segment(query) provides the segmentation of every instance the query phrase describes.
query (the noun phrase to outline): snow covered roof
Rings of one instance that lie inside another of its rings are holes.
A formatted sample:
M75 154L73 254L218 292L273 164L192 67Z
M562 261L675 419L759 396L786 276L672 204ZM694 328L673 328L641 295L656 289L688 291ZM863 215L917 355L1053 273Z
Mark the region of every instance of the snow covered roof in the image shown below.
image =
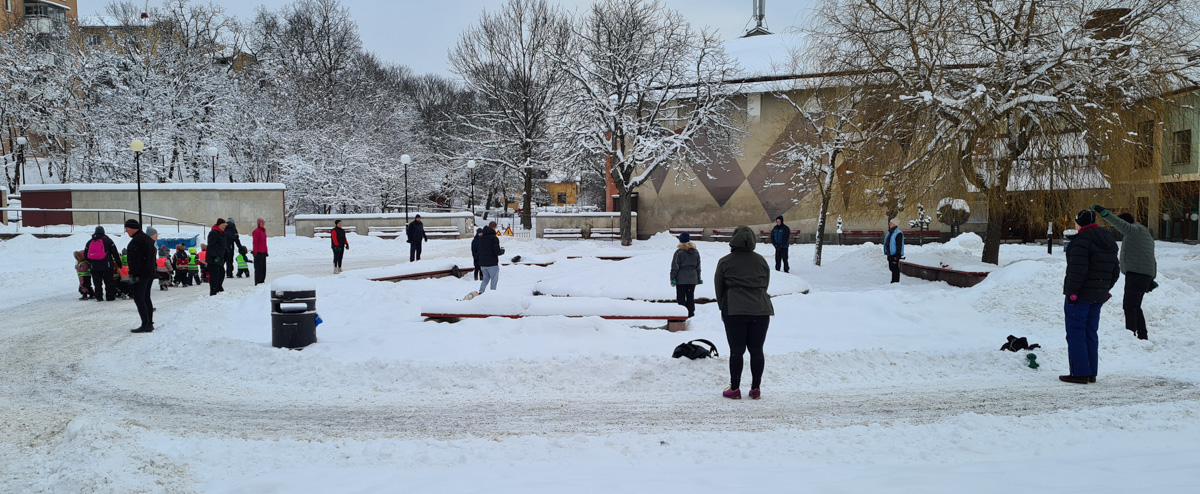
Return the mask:
M141 189L158 191L165 190L286 190L286 186L281 183L141 183ZM101 183L72 183L70 184L30 184L21 186L21 192L70 191L96 191L109 190L113 191L136 190L138 184L130 183L109 184Z

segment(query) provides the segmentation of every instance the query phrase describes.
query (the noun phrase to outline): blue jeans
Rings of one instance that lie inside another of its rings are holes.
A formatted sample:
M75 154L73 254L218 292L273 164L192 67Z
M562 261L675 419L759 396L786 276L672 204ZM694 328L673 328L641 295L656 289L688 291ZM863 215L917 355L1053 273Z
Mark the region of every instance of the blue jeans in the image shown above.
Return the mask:
M1098 326L1103 302L1098 303L1079 300L1075 305L1071 305L1068 299L1064 299L1065 318L1070 370L1070 376L1097 376L1098 360Z
M483 275L481 284L478 291L481 293L485 292L489 282L492 290L496 289L499 276L499 272L500 268L498 264L494 266L488 266L480 267Z

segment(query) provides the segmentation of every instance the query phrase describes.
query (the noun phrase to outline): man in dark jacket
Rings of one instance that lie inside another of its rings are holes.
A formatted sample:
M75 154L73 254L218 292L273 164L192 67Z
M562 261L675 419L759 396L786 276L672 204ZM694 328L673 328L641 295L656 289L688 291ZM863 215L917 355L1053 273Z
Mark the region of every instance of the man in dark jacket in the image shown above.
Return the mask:
M480 247L483 229L477 229L471 244L471 249L473 260L473 270L474 280L478 281L482 279L482 274L479 262L479 245Z
M225 265L227 248L227 238L225 234L227 222L219 217L208 234L207 241L208 250L206 261L209 271L210 296L214 296L223 290L223 283L226 273Z
M342 220L335 220L335 226L331 231L331 248L333 252L334 274L342 273L342 261L344 253L349 247L345 231L342 227Z
M1105 208L1099 205L1094 205L1093 210L1098 213L1099 217L1106 220L1123 235L1119 256L1120 268L1125 280L1122 305L1125 315L1127 329L1133 332L1140 339L1148 339L1148 335L1142 303L1145 294L1153 289L1157 272L1154 239L1147 227L1136 222L1131 214L1125 213L1114 216Z
M891 283L898 283L900 280L900 269L899 262L904 255L904 237L903 233L899 228L900 219L896 218L892 218L889 222L889 228L884 240L883 248L891 273Z
M225 260L225 269L226 277L234 277L234 266L236 253L239 252L242 246L236 226L234 218L226 219L226 228L224 233L226 240L226 248L223 259Z
M97 226L91 239L85 245L84 254L90 265L95 301L114 301L117 294L114 279L114 272L122 267L120 255L113 241L105 233L103 227ZM91 249L93 242L99 242L95 250ZM92 252L103 253L94 257L90 256ZM107 287L107 296L104 294Z
M127 249L127 257L129 264L129 273L131 280L131 290L141 321L141 326L130 331L134 333L147 333L154 330L153 315L153 305L151 299L151 286L157 278L155 241L141 229L141 225L137 220L131 219L125 222L125 232L131 237Z
M1066 246L1067 268L1064 282L1066 337L1068 347L1070 375L1060 375L1060 381L1083 384L1095 381L1098 367L1098 326L1102 306L1111 296L1109 292L1120 277L1120 268L1117 254L1118 248L1113 233L1095 224L1095 213L1090 209L1079 212L1075 220L1078 231Z
M789 262L789 247L791 234L791 230L783 221L783 217L779 215L776 219L776 224L773 228L771 234L771 241L775 249L775 270L779 272L782 262L783 271L786 273L790 271Z
M748 349L751 357L752 387L749 395L753 400L760 397L759 389L765 365L763 349L771 315L774 315L773 305L767 292L770 278L770 267L764 258L755 252L756 236L748 226L738 226L730 241L731 253L723 257L718 262L714 278L714 288L730 348L729 354L731 385L723 394L726 398L740 399L740 381L743 364L743 355Z
M504 249L500 247L499 240L495 232L496 222L492 221L484 228L479 240L478 253L480 270L483 274L481 283L478 293L483 294L490 282L491 289L496 290L499 274L499 257L505 253Z
M406 226L406 240L410 245L410 262L421 259L422 247L423 242L428 241L420 215L418 213L413 221Z

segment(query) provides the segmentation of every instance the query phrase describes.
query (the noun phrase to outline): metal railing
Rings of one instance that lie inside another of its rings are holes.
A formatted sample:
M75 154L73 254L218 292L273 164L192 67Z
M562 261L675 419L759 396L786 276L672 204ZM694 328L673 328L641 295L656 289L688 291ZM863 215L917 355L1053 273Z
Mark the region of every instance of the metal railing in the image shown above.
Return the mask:
M120 209L65 208L61 209L35 208L10 208L0 208L0 211L15 212L21 213L20 218L16 219L24 226L24 220L26 213L41 213L43 221L43 232L48 231L48 225L46 221L46 213L72 213L72 222L68 225L73 233L75 224L74 213L96 213L97 225L102 225L101 214L108 213L122 213L122 224L131 216L136 217L140 214L136 211ZM175 223L177 227L177 233L181 233L181 228L183 224L198 226L202 228L207 227L207 225L166 216L147 213L141 213L141 216L151 218L147 227L154 227L154 219L163 220L164 223Z

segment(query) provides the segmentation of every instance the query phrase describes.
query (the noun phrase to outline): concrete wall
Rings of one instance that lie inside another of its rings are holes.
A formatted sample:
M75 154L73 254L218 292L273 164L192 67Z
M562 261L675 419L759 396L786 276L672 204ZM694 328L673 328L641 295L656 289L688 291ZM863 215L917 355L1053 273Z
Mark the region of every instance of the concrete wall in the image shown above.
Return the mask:
M211 225L219 218L235 218L240 233L247 234L254 229L257 217L264 218L269 235L282 235L286 225L284 203L285 187L281 184L142 184L142 209L144 213L166 216L204 225ZM61 195L65 191L70 193L70 209L112 209L139 210L136 184L65 184L60 185L27 185L22 187L22 197L34 198L28 207L36 207L37 197ZM72 223L78 225L121 224L127 215L119 213L91 213L77 212L72 214ZM165 227L172 231L175 223L146 217L145 222L148 226ZM29 219L34 220L36 215L28 215Z
M333 227L336 220L341 219L343 228L354 226L358 235L367 235L370 227L402 227L406 225L404 213L385 213L381 214L321 214L299 215L295 216L296 236L314 237L315 227ZM453 226L459 229L459 238L467 238L474 235L474 217L467 211L456 213L432 213L414 212L407 218L411 221L416 214L420 214L425 227L442 226Z
M546 228L577 228L581 229L584 237L590 237L591 228L619 228L619 213L598 212L590 213L537 213L536 218L536 237L543 238ZM632 227L634 232L638 232L638 216L635 212L632 219Z

